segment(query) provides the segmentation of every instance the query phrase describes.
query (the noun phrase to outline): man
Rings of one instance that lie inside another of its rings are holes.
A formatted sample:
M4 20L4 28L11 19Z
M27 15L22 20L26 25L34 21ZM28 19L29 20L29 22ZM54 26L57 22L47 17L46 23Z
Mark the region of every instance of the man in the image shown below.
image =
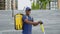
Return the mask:
M43 23L41 22L33 22L33 18L30 16L31 10L28 6L25 11L26 13L27 14L23 16L23 29L22 33L25 34L32 34L32 25L36 26L37 25L40 23Z

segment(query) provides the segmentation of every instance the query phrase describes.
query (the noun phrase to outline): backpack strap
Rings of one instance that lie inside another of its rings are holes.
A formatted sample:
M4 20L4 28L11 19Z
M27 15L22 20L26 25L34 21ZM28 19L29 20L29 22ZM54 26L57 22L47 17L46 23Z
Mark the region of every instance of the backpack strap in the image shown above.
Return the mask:
M25 17L28 19L28 16Z

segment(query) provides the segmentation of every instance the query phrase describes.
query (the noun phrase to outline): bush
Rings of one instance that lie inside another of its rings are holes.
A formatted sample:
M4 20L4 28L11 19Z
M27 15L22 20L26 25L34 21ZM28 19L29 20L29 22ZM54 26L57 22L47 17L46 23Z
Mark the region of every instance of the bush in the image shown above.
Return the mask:
M40 9L39 4L40 3L36 3L36 6L33 1L32 6L32 10L35 10Z

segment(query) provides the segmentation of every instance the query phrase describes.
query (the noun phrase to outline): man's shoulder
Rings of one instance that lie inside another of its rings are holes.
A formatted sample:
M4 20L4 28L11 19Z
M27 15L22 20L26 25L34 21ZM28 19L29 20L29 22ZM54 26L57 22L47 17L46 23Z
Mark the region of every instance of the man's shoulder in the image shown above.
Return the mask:
M24 15L23 14L23 18L26 17L24 18L28 18L28 16ZM33 18L31 15L30 18Z
M24 16L21 18L26 19L27 18L26 15L22 15Z

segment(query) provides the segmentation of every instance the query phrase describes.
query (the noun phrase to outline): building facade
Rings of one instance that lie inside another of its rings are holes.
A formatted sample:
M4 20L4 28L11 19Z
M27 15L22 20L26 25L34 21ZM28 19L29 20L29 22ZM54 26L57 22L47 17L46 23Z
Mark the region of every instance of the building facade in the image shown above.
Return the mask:
M0 0L0 10L5 10L5 0Z
M58 8L58 0L51 0L49 4L49 9L52 10L57 10Z
M60 9L60 0L58 0L58 9Z
M16 4L16 0L0 0L0 10L17 10Z
M24 6L28 6L31 7L31 2L32 0L0 0L0 10L20 10L21 8L23 9L24 8ZM51 2L50 1L47 8L51 10L53 9L53 10L60 9L60 0L53 0ZM28 2L26 3L26 2ZM34 0L33 0L34 1ZM36 1L36 0L35 0ZM24 1L24 2L23 2ZM24 4L25 3L25 4ZM23 5L22 4L23 4Z
M18 10L23 10L27 7L30 7L31 9L31 1L29 0L18 0Z

